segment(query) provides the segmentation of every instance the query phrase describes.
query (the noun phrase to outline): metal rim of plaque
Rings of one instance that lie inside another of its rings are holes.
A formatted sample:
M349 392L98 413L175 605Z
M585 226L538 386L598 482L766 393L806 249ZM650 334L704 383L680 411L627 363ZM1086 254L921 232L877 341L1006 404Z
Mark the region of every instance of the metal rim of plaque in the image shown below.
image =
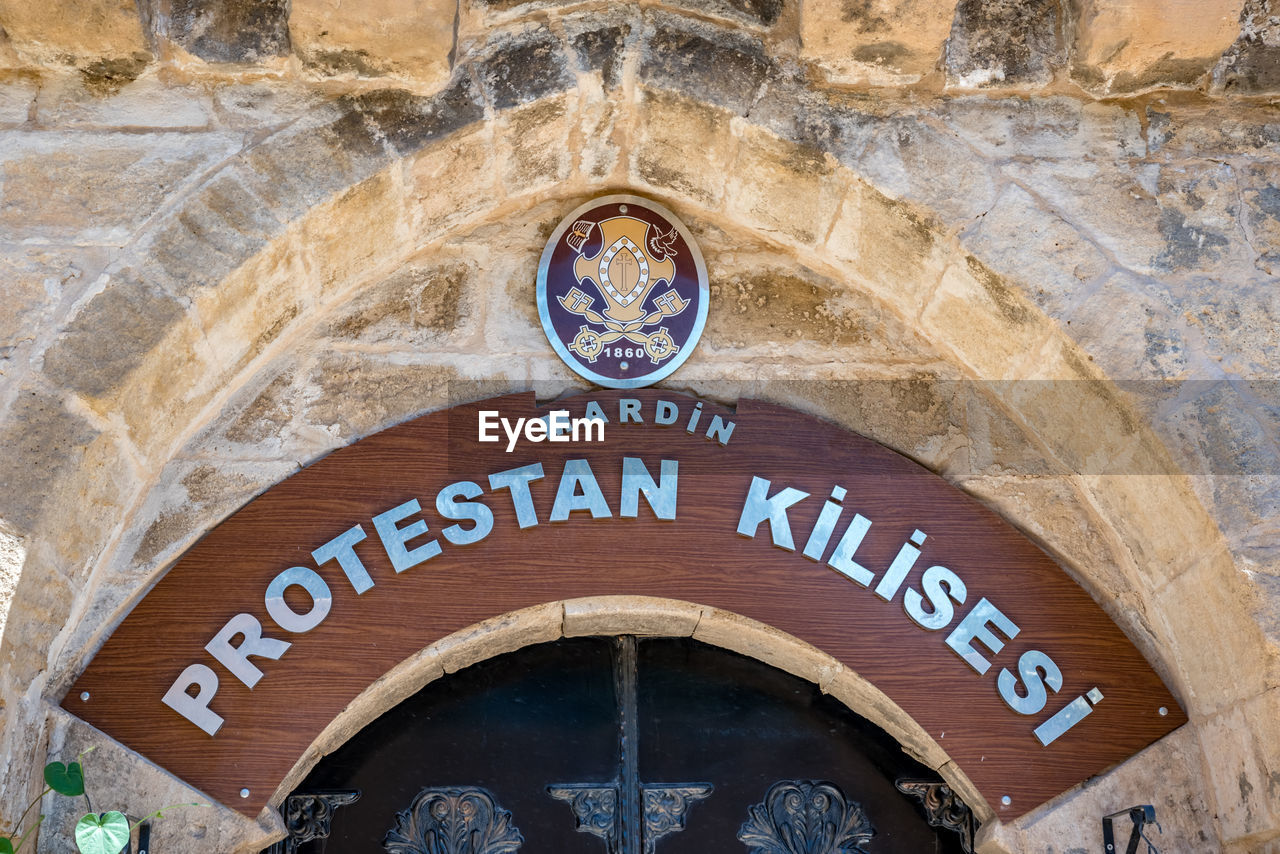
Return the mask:
M537 273L537 305L543 329L556 353L578 375L601 386L622 389L642 388L668 377L689 358L704 329L709 306L709 288L705 262L690 232L667 208L647 199L625 193L595 198L572 211L559 224L544 247Z

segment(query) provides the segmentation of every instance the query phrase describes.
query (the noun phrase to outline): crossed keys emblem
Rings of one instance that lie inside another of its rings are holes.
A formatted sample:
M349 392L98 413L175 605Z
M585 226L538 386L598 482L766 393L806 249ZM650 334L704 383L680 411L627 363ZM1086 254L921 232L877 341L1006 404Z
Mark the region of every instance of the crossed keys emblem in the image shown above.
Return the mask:
M593 364L609 344L625 339L642 347L645 354L655 366L680 351L665 325L649 333L644 330L682 312L690 305L673 287L653 299L653 310L644 308L649 295L663 283L670 285L675 277L675 227L665 233L640 219L620 215L597 222L579 220L574 222L565 241L578 255L573 264L574 275L579 285L590 281L605 303L600 310L595 310L597 299L576 286L557 299L564 309L605 330L584 323L567 349ZM602 246L595 256L587 256L583 251L592 230L598 228L602 236Z

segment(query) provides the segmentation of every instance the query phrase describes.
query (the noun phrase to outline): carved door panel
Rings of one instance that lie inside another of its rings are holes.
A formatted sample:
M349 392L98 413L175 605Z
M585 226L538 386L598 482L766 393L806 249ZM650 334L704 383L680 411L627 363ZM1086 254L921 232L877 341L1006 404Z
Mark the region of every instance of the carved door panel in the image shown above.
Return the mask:
M968 812L930 771L907 757L892 739L804 681L742 656L685 639L626 638L571 638L491 659L437 681L376 721L316 767L285 805L293 836L277 848L286 854L515 854L878 854L886 852L953 854L971 849Z

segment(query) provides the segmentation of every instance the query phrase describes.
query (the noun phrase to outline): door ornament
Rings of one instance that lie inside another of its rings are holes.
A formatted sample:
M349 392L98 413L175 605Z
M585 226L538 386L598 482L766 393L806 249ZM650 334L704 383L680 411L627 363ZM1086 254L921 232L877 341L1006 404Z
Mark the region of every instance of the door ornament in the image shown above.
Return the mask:
M290 795L282 806L281 813L285 822L287 837L264 850L263 854L296 854L300 846L309 841L327 839L330 834L332 820L337 809L355 802L361 797L358 790L338 790L334 791L300 792Z
M842 791L832 782L797 780L776 782L768 791L763 802L750 808L749 818L738 831L737 838L749 847L751 854L869 854L864 847L876 833L860 804L847 800Z
M478 787L437 787L423 789L407 809L396 814L396 827L387 833L383 845L388 854L514 854L524 842L522 835L511 823L511 813L500 807L490 793Z
M659 839L684 829L688 811L693 803L709 796L713 790L711 783L651 784L640 782L638 773L637 673L636 640L634 636L617 637L615 661L615 681L621 727L619 742L620 758L618 777L608 783L559 783L547 787L548 795L569 804L575 816L578 831L592 834L602 839L608 854L653 854Z
M602 786L587 784L565 784L548 787L548 792L552 797L569 803L577 822L576 829L599 837L605 841L606 850L611 854L626 854L620 835L618 819L618 783ZM653 854L657 841L667 835L683 830L690 805L710 795L713 788L710 784L697 784L682 786L667 786L640 784L643 803L643 825L640 850L646 854Z
M961 847L965 854L973 854L974 848L975 822L971 809L944 783L935 781L902 779L895 782L895 786L901 791L922 803L926 813L926 820L930 826L948 829L959 835Z

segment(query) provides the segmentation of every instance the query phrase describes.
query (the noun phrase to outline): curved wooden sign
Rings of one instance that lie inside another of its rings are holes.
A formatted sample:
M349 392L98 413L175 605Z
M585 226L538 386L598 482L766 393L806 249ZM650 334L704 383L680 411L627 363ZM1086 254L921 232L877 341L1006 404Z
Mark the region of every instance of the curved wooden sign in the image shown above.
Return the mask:
M616 594L668 597L726 609L774 626L822 649L876 685L938 740L1004 819L1020 814L1137 752L1187 720L1176 701L1119 628L1043 551L997 516L926 469L867 439L784 408L743 400L735 412L668 392L646 390L585 394L539 410L531 393L459 406L404 423L331 454L252 501L193 547L123 621L64 700L65 708L229 806L254 816L320 731L375 679L424 646L485 618L549 601Z

